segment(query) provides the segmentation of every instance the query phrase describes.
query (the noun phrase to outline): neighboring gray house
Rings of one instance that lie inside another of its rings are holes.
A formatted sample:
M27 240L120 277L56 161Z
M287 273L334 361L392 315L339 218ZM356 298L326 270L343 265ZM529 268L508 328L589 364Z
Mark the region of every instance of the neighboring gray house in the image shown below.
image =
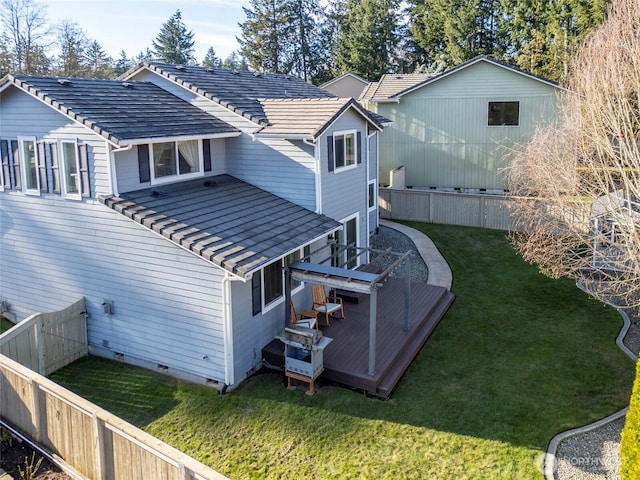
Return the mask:
M380 136L380 181L384 186L391 183L390 172L404 166L404 181L407 187L437 189L450 191L502 193L506 187L501 171L509 162L509 148L518 143L527 143L538 125L557 120L557 96L561 88L553 82L500 62L490 57L480 56L440 74L384 75L379 82L371 83L363 92L359 100L368 108L394 122Z
M261 363L261 348L282 331L285 321L283 265L327 244L328 237L368 247L369 232L377 227L376 183L378 119L351 99L339 99L296 78L154 63L144 63L120 81L7 76L0 83L0 268L0 297L20 320L37 311L53 311L86 296L90 352L221 388L235 387ZM310 302L307 285L295 284L292 298L301 308Z
M369 86L370 82L363 78L353 73L347 72L321 85L319 87L334 95L340 97L350 97L357 99L362 95L363 90Z

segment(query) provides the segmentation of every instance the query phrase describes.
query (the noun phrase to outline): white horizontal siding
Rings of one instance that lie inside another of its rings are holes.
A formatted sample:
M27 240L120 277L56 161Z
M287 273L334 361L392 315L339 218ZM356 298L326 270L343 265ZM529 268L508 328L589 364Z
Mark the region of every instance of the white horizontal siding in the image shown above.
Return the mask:
M89 167L92 196L110 193L109 163L106 140L89 129L65 116L53 108L14 87L10 87L0 93L0 139L14 139L20 136L35 136L37 140L43 140L53 142L62 139L77 140L90 146Z
M58 198L36 198L6 192L0 195L2 234L0 245L0 296L11 304L18 317L22 318L36 311L54 311L85 295L89 314L88 331L90 345L125 354L125 356L163 365L202 378L224 381L224 348L221 280L224 275L219 269L98 203L68 202ZM111 316L102 314L101 305L104 300L113 300L115 313Z
M359 233L360 237L359 246L364 247L368 246L367 218L368 212L368 182L366 162L366 123L361 117L350 110L342 115L318 140L321 152L322 213L338 221L354 214L358 214ZM361 134L362 163L355 168L344 171L334 172L328 172L327 137L335 132L357 129Z
M182 99L242 131L244 135L227 139L225 145L225 163L218 166L217 173L227 173L249 183L311 210L315 210L315 160L313 148L301 142L278 139L255 139L251 136L260 126L237 114L153 72L144 71L137 74L134 79L152 82Z

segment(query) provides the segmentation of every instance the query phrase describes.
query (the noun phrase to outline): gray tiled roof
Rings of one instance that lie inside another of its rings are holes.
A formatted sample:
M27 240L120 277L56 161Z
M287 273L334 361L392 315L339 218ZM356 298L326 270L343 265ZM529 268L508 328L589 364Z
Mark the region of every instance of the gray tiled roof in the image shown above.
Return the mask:
M392 98L403 91L417 85L434 76L433 74L384 74L378 82L372 83L361 93L360 100L383 99L387 99Z
M52 77L14 76L9 75L5 80L11 82L88 127L117 145L140 139L192 136L203 136L239 132L236 128L208 114L155 85L148 82L126 82L113 80L83 79L78 78L62 79Z
M141 68L145 67L190 89L256 123L266 125L268 121L259 99L316 98L330 98L335 96L324 90L295 77L280 74L260 73L245 71L236 71L195 66L178 65L156 62L145 62L122 76L128 76Z
M308 243L339 228L340 224L326 216L320 215L228 175L220 175L191 181L155 187L113 196L102 196L98 199L107 206L148 228L162 235L171 241L236 275L244 276L299 247Z
M362 93L359 100L382 100L389 99L401 96L425 85L435 82L456 72L464 69L479 62L483 61L542 82L555 87L560 87L557 83L553 81L518 68L498 60L490 56L480 55L438 74L406 74L402 75L390 74L386 74L382 76L379 82L375 82L369 85Z
M330 123L334 121L342 112L351 107L355 108L368 118L376 127L381 128L378 118L374 117L371 112L367 111L351 98L334 98L298 99L259 99L263 109L270 123L256 133L261 134L294 135L308 135L314 138L318 137Z

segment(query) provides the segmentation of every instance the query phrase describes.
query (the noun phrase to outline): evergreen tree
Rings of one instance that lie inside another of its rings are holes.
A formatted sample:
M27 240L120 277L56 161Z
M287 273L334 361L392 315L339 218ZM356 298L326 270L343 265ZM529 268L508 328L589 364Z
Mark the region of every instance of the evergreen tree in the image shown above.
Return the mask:
M244 71L249 70L249 66L246 60L239 51L233 51L222 63L222 67L229 70L233 70Z
M57 69L56 73L61 76L74 77L83 77L86 73L84 58L84 54L89 42L84 32L77 23L68 20L64 20L56 27L57 37L57 45L60 52L59 56Z
M222 60L216 56L215 51L213 47L209 47L209 48L202 62L202 67L209 67L218 68L222 66Z
M151 49L147 48L145 51L141 51L135 58L135 60L138 64L139 62L152 61L156 59L156 58L153 51Z
M392 63L398 42L397 29L399 0L348 0L345 5L346 9L346 14L340 25L340 30L338 35L336 64L339 73L353 72L369 80L377 80L381 75L395 70L397 66Z
M240 24L242 38L236 38L241 46L241 53L247 60L251 68L255 70L279 73L288 72L291 63L286 54L285 39L287 38L289 29L286 2L282 0L250 0L250 8L243 7L247 19Z
M318 0L285 0L285 8L289 19L286 31L288 35L286 43L288 47L286 55L290 60L291 66L289 72L297 75L306 80L314 77L326 62L326 39L323 35L324 31L318 26L324 14Z
M90 78L112 78L114 75L114 70L112 66L112 58L105 53L100 43L93 39L85 50L85 62L87 75L86 76Z
M513 61L520 67L531 72L551 79L558 80L567 74L570 60L587 32L603 21L607 4L607 0L596 0L587 2L583 0L533 0L515 3L507 0L502 0L505 20L504 29L508 34Z
M410 33L415 43L419 63L427 65L440 62L450 66L462 63L478 55L491 55L502 59L507 48L502 27L502 13L500 0L412 0L410 8Z
M113 74L116 78L120 76L127 71L132 67L134 62L128 58L126 52L122 50L119 57L115 62L113 70Z
M181 13L179 8L174 15L163 25L161 30L157 37L153 40L152 44L158 60L165 62L177 64L188 64L194 62L194 39L193 41L194 34L188 30L182 21Z

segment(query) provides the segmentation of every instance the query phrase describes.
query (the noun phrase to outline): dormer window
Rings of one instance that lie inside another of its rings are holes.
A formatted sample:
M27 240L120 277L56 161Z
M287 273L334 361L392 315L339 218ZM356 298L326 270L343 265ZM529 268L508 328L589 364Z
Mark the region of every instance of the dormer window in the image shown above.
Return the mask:
M153 179L157 180L163 180L178 176L195 176L202 171L202 159L199 141L195 140L188 141L170 142L157 143L151 145Z

